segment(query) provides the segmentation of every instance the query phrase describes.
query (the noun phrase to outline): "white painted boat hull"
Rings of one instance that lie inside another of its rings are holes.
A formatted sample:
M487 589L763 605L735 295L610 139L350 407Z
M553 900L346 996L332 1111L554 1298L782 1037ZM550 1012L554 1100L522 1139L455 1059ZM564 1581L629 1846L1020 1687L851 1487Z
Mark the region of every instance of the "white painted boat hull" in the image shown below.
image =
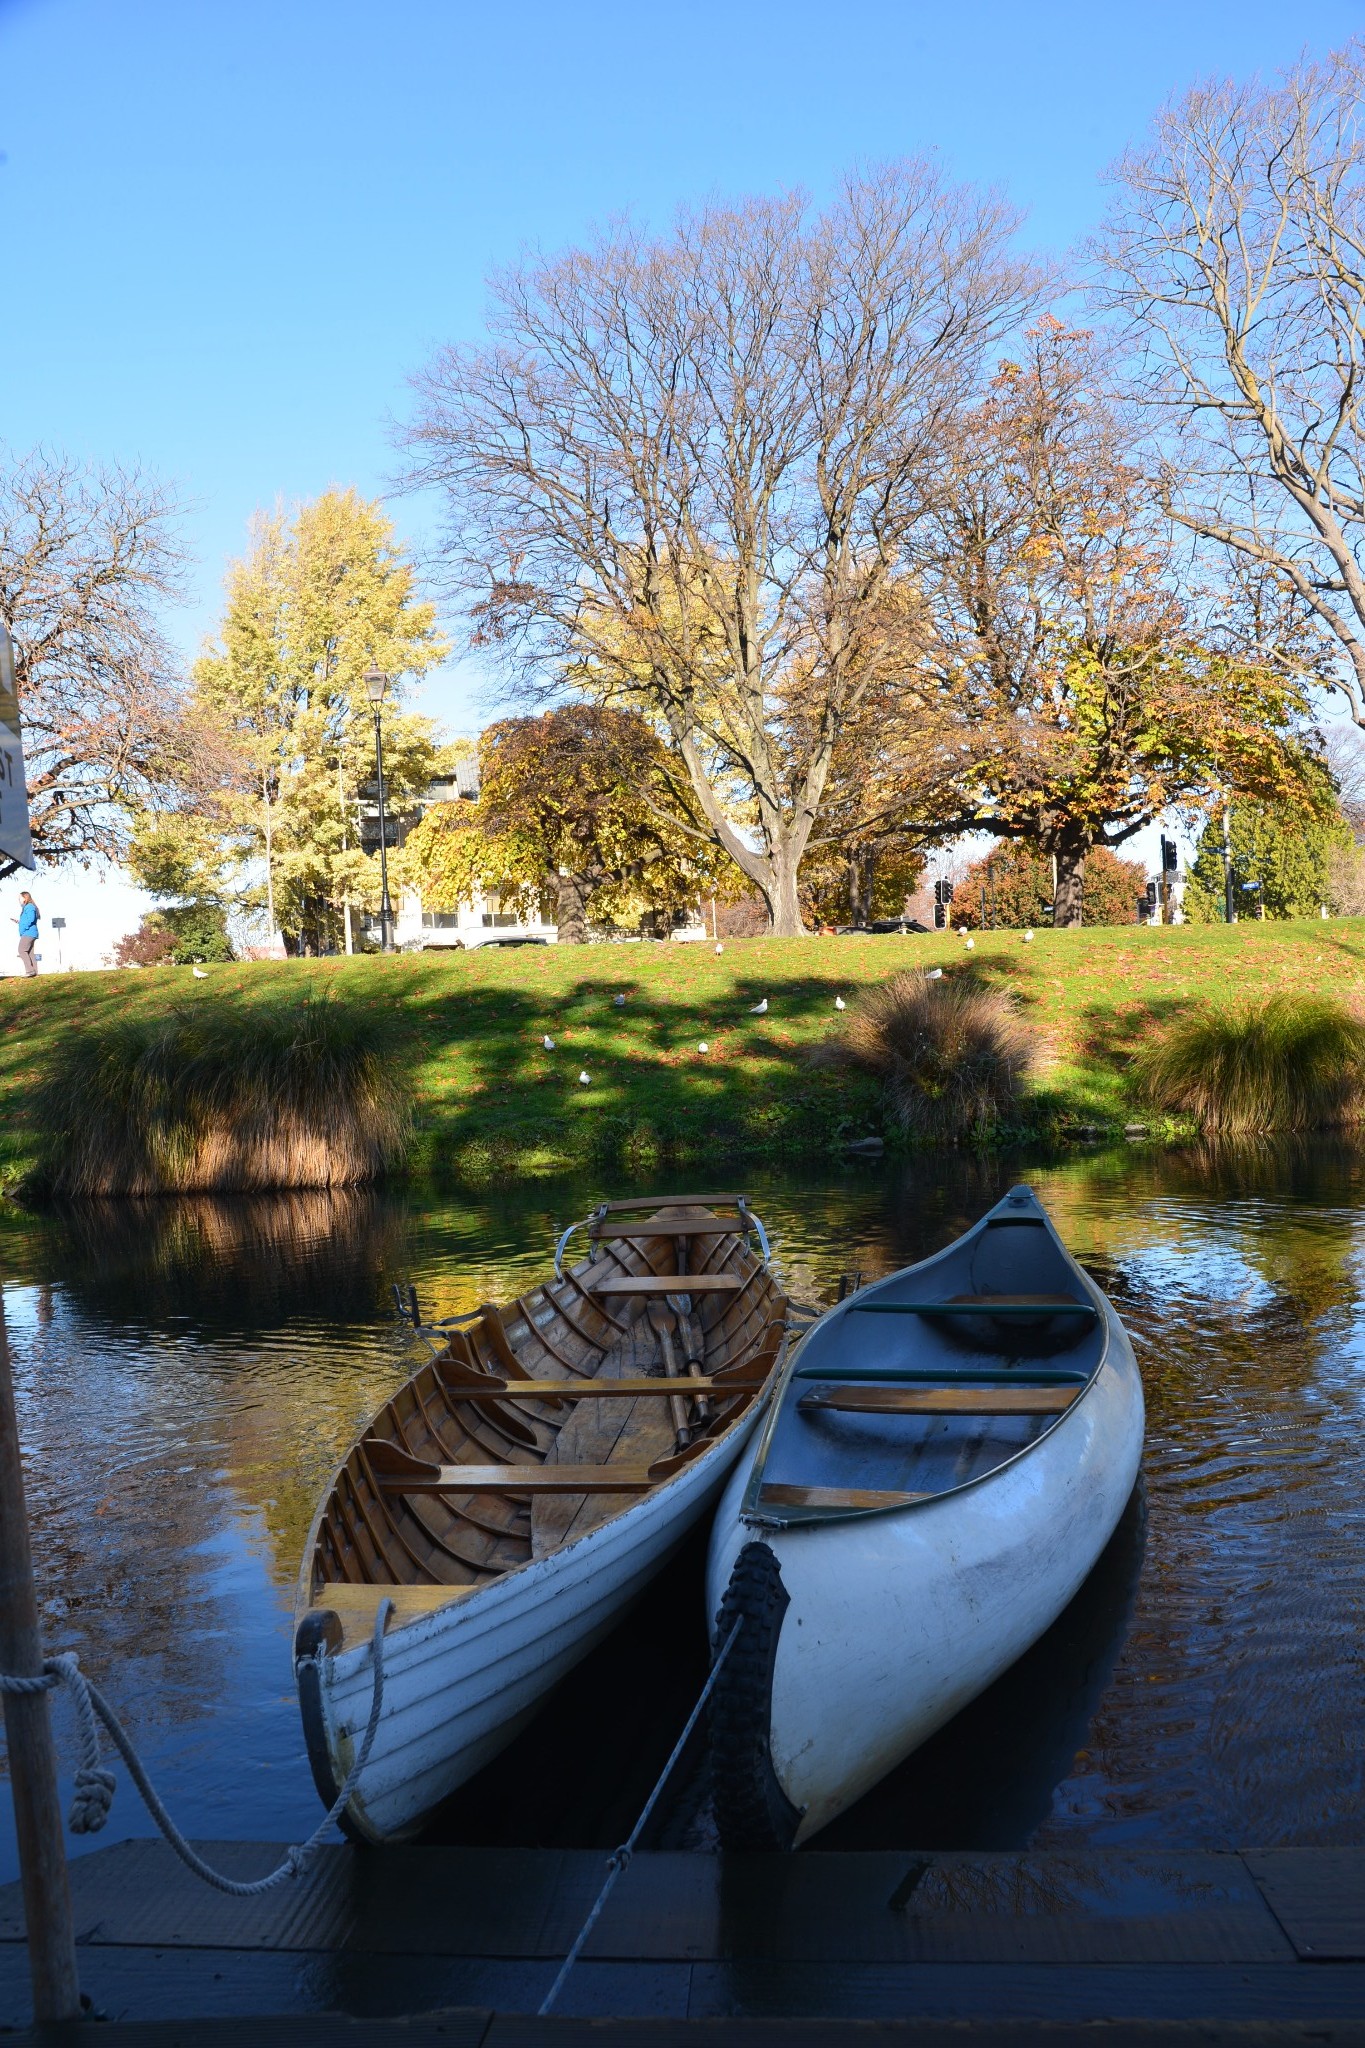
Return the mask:
M800 1816L792 1846L807 1840L847 1808L996 1679L1043 1634L1077 1592L1114 1532L1138 1476L1145 1412L1140 1377L1128 1336L1107 1301L1108 1338L1106 1359L1075 1405L1027 1452L970 1485L913 1506L814 1525L784 1527L740 1515L753 1459L743 1459L718 1510L708 1563L707 1598L712 1630L740 1551L756 1541L771 1549L790 1603L782 1617L772 1672L768 1745L777 1784Z
M358 1789L347 1807L344 1824L351 1835L377 1844L415 1833L430 1812L510 1742L552 1689L608 1632L715 1500L752 1434L764 1404L757 1403L711 1450L621 1514L541 1559L532 1560L445 1608L390 1629L384 1640L384 1700L381 1721ZM300 1677L307 1715L320 1715L323 1741L338 1788L349 1769L367 1726L373 1699L373 1655L368 1643L336 1654L320 1649Z

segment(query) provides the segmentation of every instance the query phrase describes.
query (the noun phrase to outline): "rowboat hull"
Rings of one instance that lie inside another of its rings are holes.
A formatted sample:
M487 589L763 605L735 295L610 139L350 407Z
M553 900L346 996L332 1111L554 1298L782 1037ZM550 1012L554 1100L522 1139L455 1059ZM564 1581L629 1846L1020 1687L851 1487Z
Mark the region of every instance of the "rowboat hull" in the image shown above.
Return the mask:
M560 1551L530 1563L434 1614L411 1621L384 1639L384 1708L366 1769L345 1814L346 1832L370 1843L400 1840L418 1831L431 1812L504 1748L535 1713L553 1687L609 1632L714 1503L759 1418L757 1408L700 1460L633 1507ZM334 1655L302 1645L312 1664L300 1671L300 1695L308 1747L320 1796L330 1805L354 1758L371 1711L373 1651L366 1643Z
M302 1561L296 1610L295 1666L308 1753L319 1795L330 1808L350 1778L375 1707L375 1628L381 1628L382 1699L365 1764L348 1788L339 1824L354 1838L375 1843L406 1838L517 1734L555 1686L615 1624L715 1500L751 1438L785 1354L787 1300L768 1269L766 1237L741 1196L668 1197L603 1205L561 1238L552 1278L503 1308L493 1304L424 1330L434 1354L377 1412L346 1454L316 1514ZM575 1228L589 1231L588 1255L566 1270L562 1253Z
M752 1458L740 1464L718 1509L708 1562L707 1603L718 1636L721 1612L744 1623L730 1656L735 1671L723 1724L716 1723L712 1738L753 1745L753 1800L761 1802L768 1846L802 1844L847 1808L1004 1672L1054 1621L1079 1589L1112 1536L1137 1480L1143 1436L1143 1390L1129 1338L1107 1300L1090 1290L1106 1322L1103 1362L1078 1399L1036 1443L977 1481L897 1509L789 1526L753 1512Z

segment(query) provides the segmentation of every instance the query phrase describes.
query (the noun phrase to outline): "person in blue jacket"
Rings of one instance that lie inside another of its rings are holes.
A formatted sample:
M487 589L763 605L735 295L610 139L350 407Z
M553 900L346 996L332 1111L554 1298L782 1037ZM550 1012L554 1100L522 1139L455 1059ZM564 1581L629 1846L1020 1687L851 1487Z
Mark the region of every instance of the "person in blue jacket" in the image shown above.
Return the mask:
M27 975L36 975L38 968L34 955L39 923L39 915L37 907L28 891L22 891L21 896L21 909L17 920L19 935L18 953Z

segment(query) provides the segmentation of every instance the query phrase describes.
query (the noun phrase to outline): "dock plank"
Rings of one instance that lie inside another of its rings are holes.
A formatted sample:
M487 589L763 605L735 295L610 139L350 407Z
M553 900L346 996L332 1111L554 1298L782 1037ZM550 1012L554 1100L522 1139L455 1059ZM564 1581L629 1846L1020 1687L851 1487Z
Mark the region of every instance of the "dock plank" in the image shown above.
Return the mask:
M1365 2024L1275 2022L1208 2024L1116 2021L1084 2024L1020 2021L991 2024L988 2034L951 2022L901 2018L892 2022L837 2021L676 2021L667 2019L577 2020L572 2018L442 2013L405 2019L359 2020L330 2015L309 2019L142 2023L100 2028L99 2039L111 2048L966 2048L989 2041L990 2048L1363 2048ZM42 2048L80 2048L91 2039L88 2029L76 2027L51 2030L41 2037ZM25 2034L15 2048L39 2048L39 2036Z
M164 1842L143 1840L120 1844L73 1861L70 1874L77 1939L84 1944L169 1949L178 1947L447 1956L558 1956L565 1951L601 1885L605 1861L599 1852L398 1847L368 1853L340 1845L324 1847L302 1877L256 1899L235 1899L215 1892L188 1873ZM260 1876L283 1858L281 1845L211 1842L194 1845L209 1863L235 1877ZM0 1944L23 1940L22 1901L17 1883L0 1891Z
M1255 1965L1104 1966L977 1964L848 1966L739 1961L694 1966L689 2018L779 2018L789 2025L805 2018L895 2020L912 2013L921 2019L991 2025L987 2040L996 2045L1002 2021L1099 2023L1129 2018L1149 2028L1157 2021L1234 2022L1317 2021L1317 2040L1338 2048L1337 2023L1360 2022L1365 2009L1365 1973L1348 1965L1318 1971L1301 1963ZM489 2047L509 2048L493 2031ZM1208 2031L1192 2037L1210 2043Z
M1287 1848L1244 1852L1244 1862L1297 1953L1307 1961L1365 1960L1365 1848Z
M1153 1853L975 1857L877 1852L729 1857L652 1851L635 1857L613 1893L584 1953L598 1960L687 1963L731 1958L840 1964L1009 1962L1094 1964L1293 1963L1298 1952L1241 1858L1231 1852L1171 1857ZM254 1900L235 1900L207 1890L185 1872L164 1844L125 1843L74 1862L71 1872L77 1931L86 1945L551 1959L567 1953L602 1882L606 1863L597 1852L396 1847L375 1854L329 1846L301 1880ZM283 1852L273 1845L204 1844L208 1861L244 1877L270 1868ZM20 1939L23 1920L17 1886L0 1895L0 1942Z
M1237 1855L1229 1852L1179 1856L1115 1852L1086 1856L912 1856L891 1852L828 1852L809 1856L709 1857L658 1853L636 1857L612 1895L584 1953L591 1956L728 1957L838 1963L966 1963L975 1961L1051 1963L1291 1963L1296 1953ZM572 1940L567 1921L557 1917L557 1932Z

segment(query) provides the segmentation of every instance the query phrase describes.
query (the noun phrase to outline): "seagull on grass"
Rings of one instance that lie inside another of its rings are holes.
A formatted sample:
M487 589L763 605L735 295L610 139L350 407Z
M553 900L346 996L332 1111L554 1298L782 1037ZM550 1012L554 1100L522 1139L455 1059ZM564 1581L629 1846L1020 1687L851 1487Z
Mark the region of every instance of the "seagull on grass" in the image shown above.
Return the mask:
M717 956L723 954L724 948L723 943L715 943L714 951Z
M705 1041L699 1041L697 1047L698 1053L704 1055L709 1053L709 1042Z
M846 1007L843 997L836 996L834 1000L834 1006L837 1011L844 1011Z
M613 1000L616 1007L624 1007L626 1000L624 993L619 993L614 996Z
M936 967L927 971L927 979L938 979L943 977L943 971L941 967Z
M197 965L192 967L192 977L201 979L208 978L207 971L203 968Z
M1031 943L1034 938L1034 933L1032 929L1027 929L1023 936L1023 943Z
M586 1070L581 1070L578 1079L579 1084L586 1086L591 1085L591 1078Z
M974 941L971 937L967 937L965 941L965 950L969 951L974 950Z
M759 1015L765 1015L768 1010L768 1000L765 998L750 1008L750 1014Z
M542 1041L543 1048L547 1051L552 1051L556 1049L556 1042L548 1035L544 1035Z

